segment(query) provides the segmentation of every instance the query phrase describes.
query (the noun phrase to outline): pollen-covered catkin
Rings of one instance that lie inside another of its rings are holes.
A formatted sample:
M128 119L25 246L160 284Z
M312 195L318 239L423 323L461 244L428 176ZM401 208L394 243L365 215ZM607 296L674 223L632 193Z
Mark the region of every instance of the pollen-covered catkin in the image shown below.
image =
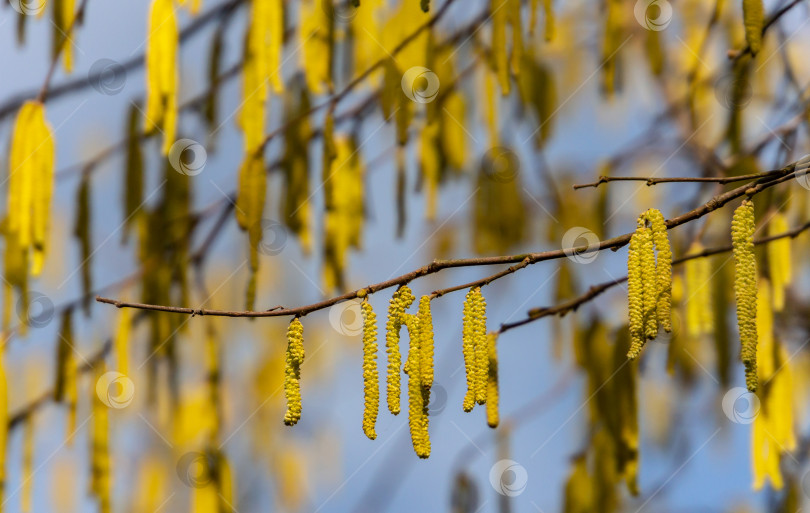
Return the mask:
M423 386L421 378L422 364L422 357L420 344L423 339L421 332L420 320L418 315L404 314L404 321L409 333L410 343L408 355L404 369L408 376L409 416L409 425L413 446L416 453L420 458L428 458L431 450L428 428L428 419L429 389Z
M433 383L434 373L434 338L432 317L430 303L431 299L429 295L425 295L420 298L418 311L420 340L420 355L421 369L420 371L422 386L428 389L428 395Z
M631 237L629 245L628 256L628 309L630 340L630 347L627 355L631 360L638 356L645 343L643 307L643 278L641 263L642 242L644 237L645 228L641 225Z
M640 262L642 275L644 332L646 339L651 340L657 336L658 330L657 303L657 276L655 262L654 246L652 233L649 228L645 228L641 236ZM641 219L639 223L645 223Z
M302 409L302 405L300 387L300 367L304 361L305 353L303 343L303 325L297 317L290 322L287 333L288 344L286 352L285 369L284 389L287 402L287 407L284 419L284 423L289 426L295 425L300 420Z
M400 338L400 332L405 312L415 300L415 296L407 285L403 285L395 291L390 301L386 326L386 351L388 356L387 375L387 402L389 411L396 416L401 410L400 402L401 382L400 370L402 363L402 359L399 346Z
M379 408L379 382L377 364L377 334L376 315L368 301L364 301L361 306L364 324L363 335L363 364L364 398L363 430L367 437L372 440L376 439L375 425Z
M463 308L462 345L463 356L465 365L467 385L467 390L463 402L463 411L470 412L473 408L475 404L475 385L476 381L475 368L475 351L476 339L474 323L475 323L474 308L477 294L480 294L480 288L473 288L467 293Z
M497 333L489 333L487 336L488 373L487 382L486 415L488 425L493 428L497 427L499 423L499 385L498 380Z
M754 250L753 236L755 229L754 210L753 203L749 200L744 200L740 206L735 210L732 221L732 236L733 254L735 262L735 294L738 326L741 343L741 358L746 368L746 384L750 392L756 391L757 385L756 357L757 347L757 332L756 319L757 297L757 268Z
M672 253L669 242L665 220L661 212L656 209L649 209L644 217L649 221L656 253L655 267L656 285L656 296L657 300L656 309L657 321L666 332L671 332L672 327L671 320L672 274Z
M473 307L473 322L475 337L474 353L475 357L475 401L480 405L486 404L486 389L488 361L486 339L486 302L479 287L476 293L475 301Z

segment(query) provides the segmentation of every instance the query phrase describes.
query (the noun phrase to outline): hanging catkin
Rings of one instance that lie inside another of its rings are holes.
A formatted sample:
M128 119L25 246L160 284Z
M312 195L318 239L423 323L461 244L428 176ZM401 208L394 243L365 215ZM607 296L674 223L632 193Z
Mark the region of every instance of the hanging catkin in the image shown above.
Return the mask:
M633 359L637 357L648 339L654 339L658 333L659 323L666 332L671 331L672 259L672 255L667 234L666 224L662 214L657 209L649 209L640 215L637 221L637 230L631 237L628 255L628 299L629 325L631 336L631 343L628 353L628 358Z
M467 293L463 308L462 347L466 373L467 389L463 402L463 410L467 412L471 411L475 404L475 387L476 383L475 364L475 350L476 338L474 328L474 307L477 294L480 294L480 288L473 288Z
M0 482L3 486L0 486L1 491L6 483L6 461L9 419L8 402L8 388L5 367L5 362L4 351L0 350Z
M643 297L644 287L643 282L644 278L641 263L641 254L646 230L643 226L639 226L631 237L629 245L628 256L628 309L630 340L630 347L627 357L633 359L638 356L646 341L644 330L644 308Z
M486 403L486 394L488 363L488 356L486 340L486 302L481 292L480 288L478 288L474 305L473 306L473 327L475 335L475 400L477 404L482 405Z
M686 308L686 320L687 330L690 336L696 337L703 334L711 334L714 329L714 322L712 308L711 261L706 257L688 259L685 264ZM687 253L693 255L701 253L704 248L699 242L694 242Z
M419 316L415 315L405 314L404 323L408 330L410 341L408 356L403 370L408 376L409 416L409 425L413 447L417 455L421 458L428 458L431 450L428 428L428 407L430 395L430 391L423 386L421 373L423 368L422 360L421 343L423 339Z
M364 324L363 333L363 364L364 398L363 430L367 437L372 440L376 439L375 425L379 408L379 381L377 365L377 334L376 315L367 299L361 306Z
M93 396L91 400L92 404L91 449L91 455L90 459L91 465L90 489L99 501L99 513L111 513L111 484L109 441L109 409L102 401L100 396L96 392L96 387L91 387ZM96 383L102 378L106 370L103 362L96 367Z
M295 425L300 420L302 409L302 404L300 388L300 367L304 361L305 353L303 343L303 325L297 317L290 322L287 333L288 343L286 353L284 386L287 403L287 407L284 419L284 423L289 426Z
M788 237L783 237L768 243L767 251L770 277L773 289L773 307L776 311L780 311L784 308L785 296L785 287L790 284L792 279L791 256L791 239ZM786 233L789 229L787 220L783 214L776 212L769 222L768 231L768 236L775 236Z
M12 239L11 246L21 253L21 258L26 262L31 252L31 275L38 276L41 272L44 262L48 231L49 217L54 178L55 156L55 144L51 129L45 117L44 105L36 101L28 101L21 107L14 124L9 156L8 215L8 239Z
M404 322L403 316L416 298L407 285L403 285L395 291L389 303L388 316L386 327L386 351L388 356L387 375L387 402L389 411L396 416L400 411L401 378L400 374L401 364L401 355L399 347L401 326Z
M751 54L755 56L760 51L762 44L762 34L764 23L764 6L762 0L743 0L743 18L745 31L745 35Z
M671 322L672 271L672 254L668 238L666 224L662 213L656 209L650 209L644 214L650 225L656 253L656 260L655 265L656 275L657 321L666 332L671 332L672 327Z
M753 203L746 199L734 212L731 231L735 266L735 294L738 326L741 344L741 358L746 368L746 384L750 392L756 391L757 387L756 354L757 350L757 330L756 319L757 297L757 268L754 250L753 236L755 228L754 211Z
M499 394L498 371L497 344L498 333L491 333L487 335L487 349L488 361L487 384L486 410L487 422L491 428L497 427L499 423Z
M422 386L428 389L428 398L430 388L432 387L434 375L434 339L431 309L430 303L431 299L429 295L425 295L420 298L418 311L420 340L420 358L421 366L420 377Z
M162 153L166 155L174 142L177 118L177 90L178 76L177 65L178 29L172 0L153 0L147 30L146 69L146 96L145 131L149 134L159 129L163 136Z

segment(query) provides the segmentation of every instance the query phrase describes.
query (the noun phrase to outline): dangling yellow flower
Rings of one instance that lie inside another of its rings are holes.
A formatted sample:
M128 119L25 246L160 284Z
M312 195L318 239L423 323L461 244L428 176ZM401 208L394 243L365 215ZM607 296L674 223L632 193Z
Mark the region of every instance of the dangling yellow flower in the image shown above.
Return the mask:
M754 209L752 201L746 199L735 211L732 220L732 236L733 252L735 263L735 292L738 328L741 342L741 358L746 368L746 383L749 391L754 392L757 388L757 326L756 322L757 300L757 267L754 249L753 236L755 229Z
M377 366L377 334L376 315L367 299L360 305L364 321L363 340L363 369L364 391L364 406L363 429L367 437L372 440L376 439L375 425L379 407L379 380Z
M400 402L401 382L400 378L401 360L401 355L399 347L401 326L404 322L405 312L416 299L408 285L403 285L395 291L389 304L388 317L386 327L386 351L388 355L387 378L387 400L389 411L396 416L400 411Z
M490 427L494 428L498 426L499 422L499 387L498 378L497 333L490 333L487 338L488 367L486 409L487 422Z
M300 420L302 409L302 405L300 387L300 366L304 363L305 353L303 342L303 325L297 317L291 321L287 332L288 344L286 352L284 388L287 401L287 407L284 419L284 423L289 426L294 425Z
M430 389L423 386L422 377L423 359L421 344L423 340L422 329L418 315L405 314L404 321L409 333L410 343L409 351L404 370L408 375L409 417L409 425L413 446L416 453L420 458L428 458L431 450L428 428L428 408L430 396Z
M148 134L160 129L163 136L162 152L165 156L175 141L177 117L178 68L177 51L179 40L178 28L172 0L153 0L151 8L147 36L146 63L146 108L144 129Z
M790 283L792 279L791 254L791 238L784 237L768 243L767 250L770 276L773 287L773 306L776 311L783 311L785 300L785 289ZM768 226L768 236L774 236L786 233L789 229L788 223L786 217L780 213L775 213L771 219Z
M714 322L712 309L711 270L711 262L707 257L688 259L685 264L686 300L686 321L688 333L694 337L704 334L711 334L714 329ZM697 241L689 248L688 255L698 254L703 251L703 246Z
M36 101L29 101L22 105L15 121L10 149L8 203L8 237L13 240L12 246L22 252L22 261L28 261L29 251L31 255L31 274L37 277L42 271L47 243L50 207L53 191L55 160L55 144L51 129L46 120L44 105Z

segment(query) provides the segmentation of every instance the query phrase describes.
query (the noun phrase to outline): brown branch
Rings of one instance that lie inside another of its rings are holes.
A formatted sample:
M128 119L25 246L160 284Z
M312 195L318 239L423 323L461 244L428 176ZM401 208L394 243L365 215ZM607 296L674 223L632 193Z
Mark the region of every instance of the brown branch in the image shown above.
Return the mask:
M582 305L592 300L607 290L627 281L627 275L619 278L590 287L587 292L577 297L554 306L534 308L528 311L526 318L515 322L502 324L497 333L501 333L524 325L548 316L556 315L563 316L578 309ZM722 247L711 248L673 260L672 265L678 265L690 260L706 257L729 252L733 249L731 245L721 246ZM810 228L810 220L802 225L783 233L757 239L754 244L759 245L783 238L794 238Z
M726 184L744 181L755 180L761 178L767 178L772 176L779 177L784 175L783 170L773 170L773 171L728 177L662 177L658 178L654 177L616 176L601 176L594 182L573 185L573 189L577 190L590 187L597 188L599 185L611 182L628 181L644 182L649 186L665 183L689 183L693 182L702 183L709 183ZM807 168L802 167L796 171L800 171Z
M324 309L343 301L365 297L378 291L408 283L416 279L450 268L507 264L518 264L499 272L495 275L460 286L434 292L433 296L438 297L448 292L476 286L482 286L534 263L561 258L574 254L584 254L607 249L617 250L629 242L632 233L622 235L602 241L595 247L584 246L517 255L444 260L438 260L398 277L394 278L312 304L294 308L284 308L265 311L242 311L203 309L129 302L103 297L95 298L99 302L112 305L118 308L132 308L190 315L257 318L255 317L304 316L312 312ZM768 176L713 197L708 202L693 210L666 221L667 228L671 229L699 218L742 196L750 197L770 187L793 178L796 164L771 172Z

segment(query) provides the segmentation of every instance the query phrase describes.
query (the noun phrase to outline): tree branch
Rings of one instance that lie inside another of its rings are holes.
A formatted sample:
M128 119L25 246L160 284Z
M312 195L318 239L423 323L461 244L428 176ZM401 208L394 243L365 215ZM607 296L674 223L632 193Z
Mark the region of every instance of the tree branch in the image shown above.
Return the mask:
M385 289L406 284L416 279L450 268L510 264L519 263L492 276L463 285L433 292L433 297L438 297L449 292L477 286L482 286L538 262L557 259L576 254L586 254L607 249L616 250L629 243L632 232L602 241L595 247L583 246L533 253L504 256L443 260L438 260L403 275L315 303L295 308L279 308L263 311L245 311L192 308L122 301L98 296L96 301L122 308L131 308L190 315L258 318L256 317L304 316L312 312L324 309L346 300L361 298ZM720 208L732 201L743 196L751 197L765 189L795 177L796 162L783 168L770 172L764 177L716 196L698 208L666 221L668 229L687 223Z
M502 333L548 316L556 315L563 316L570 312L575 311L582 305L597 297L607 290L627 281L627 275L620 278L592 286L582 295L554 306L534 308L528 311L526 318L515 322L502 324L497 333ZM672 265L678 265L690 260L730 252L734 248L730 245L719 247L711 248L673 260ZM794 238L810 228L810 220L802 225L786 232L754 240L755 245L765 244L772 241L785 238Z

